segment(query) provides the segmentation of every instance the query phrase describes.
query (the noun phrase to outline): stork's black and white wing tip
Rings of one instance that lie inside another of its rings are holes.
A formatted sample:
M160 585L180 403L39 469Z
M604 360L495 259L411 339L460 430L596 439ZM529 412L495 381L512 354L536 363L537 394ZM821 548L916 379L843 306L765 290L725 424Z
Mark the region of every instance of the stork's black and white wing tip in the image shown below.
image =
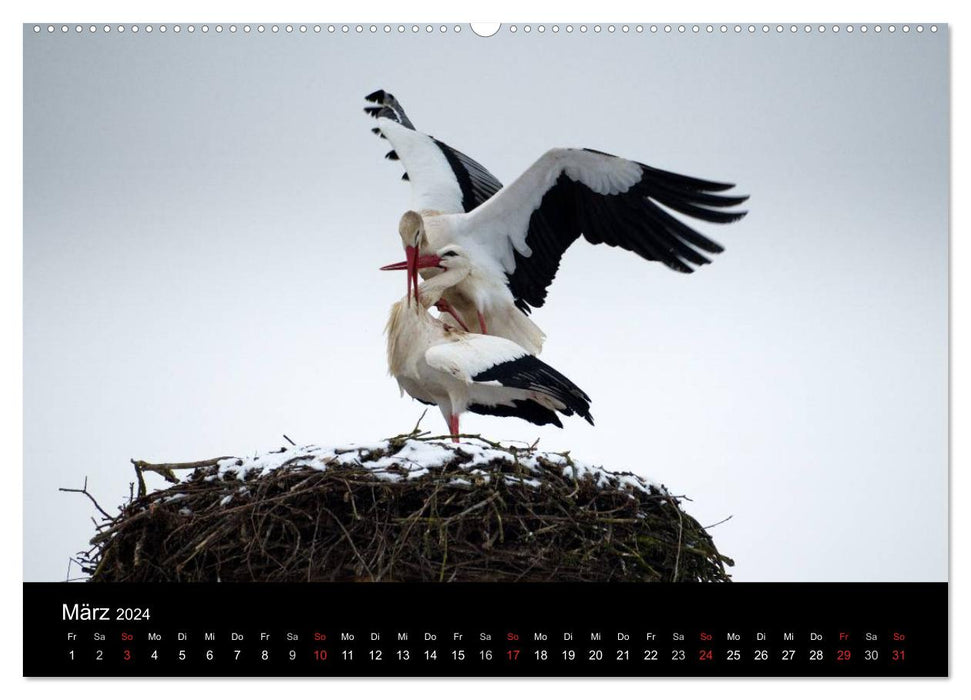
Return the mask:
M382 90L377 90L367 95L364 99L378 106L369 106L364 108L364 111L371 116L377 118L387 118L409 129L414 130L414 126L404 111L402 107L392 94ZM376 126L373 131L380 134L380 131Z
M552 149L489 202L472 213L472 225L467 228L482 241L494 247L495 257L503 262L516 303L522 310L542 306L564 251L582 235L590 243L617 246L686 274L711 261L707 254L718 254L725 249L684 222L676 214L711 223L729 223L741 219L748 212L733 209L747 200L749 196L722 194L735 185L673 173L591 149Z
M417 131L398 100L385 90L378 90L366 96L366 100L372 104L364 108L365 112L379 121L379 125L371 129L374 133L388 141L394 148L385 155L390 160L400 160L406 170L401 179L412 182L415 199L413 209L437 211L443 213L458 213L470 211L489 198L502 187L501 182L479 163L463 153L432 137Z
M476 413L499 416L513 416L539 425L552 424L562 427L557 412L567 416L578 414L593 425L589 397L569 379L512 341L497 336L474 334L466 334L454 342L437 344L425 350L424 359L431 369L449 374L463 383L469 391L467 409Z
M558 405L557 410L568 417L577 414L593 425L589 396L565 376L533 355L525 354L519 357L498 363L472 377L474 382L493 382L505 387L527 390L553 399ZM550 423L563 427L554 411L537 402L517 400L513 407L502 405L486 406L478 404L469 407L470 411L491 415L516 416L533 423L542 425Z

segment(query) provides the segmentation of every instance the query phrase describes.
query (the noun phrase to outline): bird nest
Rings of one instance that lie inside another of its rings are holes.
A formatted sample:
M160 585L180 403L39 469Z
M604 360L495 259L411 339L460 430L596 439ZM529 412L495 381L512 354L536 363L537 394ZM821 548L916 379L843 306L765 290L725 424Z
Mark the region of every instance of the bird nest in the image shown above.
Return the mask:
M252 458L225 457L188 464L152 464L134 461L139 486L117 516L104 517L89 550L79 556L90 581L110 582L295 581L599 581L730 581L726 566L734 563L719 553L705 528L681 509L680 497L633 474L612 472L576 461L567 453L549 453L472 438L458 444L416 432L370 445L352 445L342 448L290 447ZM147 490L144 473L157 472L173 483L165 489ZM189 477L179 480L174 472L191 469Z

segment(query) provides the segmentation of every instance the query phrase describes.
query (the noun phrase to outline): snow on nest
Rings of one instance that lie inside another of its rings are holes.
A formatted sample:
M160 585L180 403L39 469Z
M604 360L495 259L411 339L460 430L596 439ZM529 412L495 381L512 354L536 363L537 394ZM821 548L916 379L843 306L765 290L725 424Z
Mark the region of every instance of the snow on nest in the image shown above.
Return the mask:
M542 476L541 459L548 464L563 465L566 474L578 479L591 478L598 486L618 488L650 494L667 494L666 488L661 485L631 473L615 472L568 457L566 453L553 453L524 448L499 449L488 445L465 441L457 444L449 441L409 439L396 447L389 441L366 444L350 443L342 447L324 447L312 445L289 447L246 458L226 458L218 463L219 476L231 473L253 477L276 469L299 466L324 470L333 466L359 466L372 472L376 478L392 481L415 479L459 460L462 473L453 474L453 482L458 483L471 479L489 480L493 474L483 467L500 461L519 465L531 472ZM506 472L502 477L507 481L538 488L542 481ZM206 478L218 478L214 474Z

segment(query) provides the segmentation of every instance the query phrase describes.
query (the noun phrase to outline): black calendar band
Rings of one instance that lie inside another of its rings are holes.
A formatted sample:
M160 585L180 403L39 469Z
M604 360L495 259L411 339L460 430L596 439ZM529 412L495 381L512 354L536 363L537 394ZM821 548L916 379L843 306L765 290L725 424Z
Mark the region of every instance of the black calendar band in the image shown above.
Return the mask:
M524 584L98 584L24 583L24 676L336 676L829 676L946 676L948 672L948 583Z

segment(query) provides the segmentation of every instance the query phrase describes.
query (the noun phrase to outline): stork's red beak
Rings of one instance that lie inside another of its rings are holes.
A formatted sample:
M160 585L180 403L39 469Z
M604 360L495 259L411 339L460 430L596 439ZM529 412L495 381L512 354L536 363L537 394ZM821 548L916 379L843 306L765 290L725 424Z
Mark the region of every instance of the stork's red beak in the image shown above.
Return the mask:
M431 255L427 255L418 257L416 264L417 269L423 269L431 267L440 267L440 265L442 258L432 253Z
M419 304L418 279L418 268L417 264L418 254L418 250L416 246L406 246L407 280L408 285L407 290L407 294L410 299L413 287L416 304Z
M417 269L424 269L430 267L438 267L441 261L440 257L436 255L429 255L425 256L418 256L417 261ZM396 263L387 265L380 268L380 270L387 271L407 270L409 264L407 260Z
M387 271L408 270L407 293L410 299L413 289L416 302L418 301L418 270L430 267L438 267L441 262L441 258L436 255L419 256L417 248L413 246L409 246L405 248L407 260L381 267L380 270Z
M401 262L387 265L380 268L381 270L386 271L407 270L407 290L406 295L410 303L413 287L416 301L418 300L418 283L417 279L418 261L418 249L414 246L406 246L405 250L406 254L406 260Z

